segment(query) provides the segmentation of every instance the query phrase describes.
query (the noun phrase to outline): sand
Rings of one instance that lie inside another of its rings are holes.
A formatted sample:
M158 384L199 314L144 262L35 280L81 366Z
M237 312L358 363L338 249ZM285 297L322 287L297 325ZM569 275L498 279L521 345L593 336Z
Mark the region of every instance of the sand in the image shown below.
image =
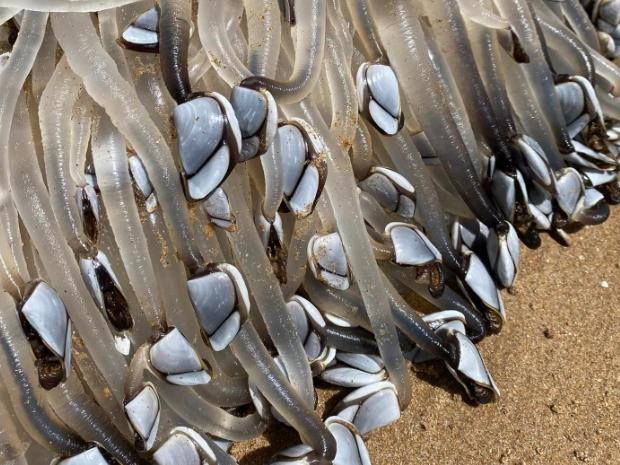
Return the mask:
M542 247L536 251L522 250L522 264L518 281L512 293L504 293L508 320L501 334L484 340L480 345L487 364L501 390L501 400L495 404L475 407L464 400L459 387L439 364L429 364L412 369L413 400L398 422L371 434L366 441L374 465L419 464L463 465L506 464L620 464L620 244L620 212L617 206L610 219L603 225L585 228L571 236L572 246L564 249L548 237L544 237ZM276 451L297 441L295 434L279 426L270 430L266 436L234 447L232 452L242 465L262 465ZM327 400L329 410L342 395L341 391L321 385L319 409L323 412Z

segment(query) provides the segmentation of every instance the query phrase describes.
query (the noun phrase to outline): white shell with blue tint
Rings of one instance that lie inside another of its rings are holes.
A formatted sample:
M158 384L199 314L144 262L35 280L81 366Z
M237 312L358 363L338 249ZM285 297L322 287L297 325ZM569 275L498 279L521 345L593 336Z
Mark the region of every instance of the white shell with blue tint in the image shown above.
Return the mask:
M394 259L397 264L409 266L422 266L436 262L441 261L441 255L434 245L428 240L424 234L412 225L404 223L391 223L386 226L385 232L391 239L394 247L395 257Z
M369 373L359 369L348 367L336 367L325 370L321 375L321 379L332 384L345 387L354 388L364 386L385 380L387 376L386 372L382 370L376 373Z
M312 165L308 165L303 174L292 197L288 201L288 206L295 215L300 218L304 217L310 214L318 193L320 180L319 173L316 167Z
M508 234L500 236L492 230L487 239L487 255L498 279L502 286L509 288L512 287L516 279L520 254L519 249L519 240L516 232L512 224L505 222L508 227Z
M235 219L226 193L220 186L201 204L215 225L223 229L230 231L234 230L235 224Z
M159 397L154 387L149 383L132 399L125 405L125 412L132 426L136 432L143 440L145 450L150 450L154 444L157 434L160 417L160 404Z
M192 199L199 200L206 197L211 193L224 181L230 165L230 152L227 145L223 145L207 162L198 172L187 180L188 190L189 194Z
M307 153L306 145L302 133L295 125L287 124L278 128L278 137L275 143L275 150L279 151L282 162L283 176L283 188L284 194L288 196L292 195L304 169Z
M554 181L553 175L544 151L536 141L526 136L523 135L516 138L517 145L518 145L525 160L528 171L542 186L548 187L553 185Z
M363 435L394 422L400 417L400 410L394 385L387 381L381 381L376 383L364 386L353 391L342 400L336 408L337 416L353 423Z
M199 169L213 154L215 150L222 142L224 131L224 119L220 105L216 99L209 97L200 97L180 104L174 110L174 117L177 134L179 150L184 171L188 176L196 173Z
M466 378L478 385L490 390L496 398L500 395L499 390L485 365L483 360L476 346L463 334L459 332L452 332L451 335L458 345L459 361L456 370L446 363L446 366L452 375L463 385L470 395L468 385L463 382L462 378Z
M108 461L104 457L98 447L92 447L92 448L68 458L63 459L56 463L56 465L110 465Z
M398 119L401 111L399 89L398 81L391 67L386 65L374 64L369 66L366 72L368 87L374 100L385 110L390 113L393 118Z
M128 161L130 170L132 177L138 188L141 192L145 198L149 197L153 191L153 189L143 164L139 157L136 155L134 155L129 157Z
M308 261L312 272L316 278L334 288L344 290L350 286L350 281L348 263L340 237L338 233L334 233L322 236L316 235L311 238L308 244Z
M502 300L496 285L493 279L490 275L485 265L475 254L471 253L469 256L469 266L465 277L465 281L471 290L481 299L484 304L490 308L500 316L502 320L506 320Z
M150 358L152 366L163 374L167 375L166 379L173 384L191 385L208 383L211 377L203 370L203 366L198 356L187 340L178 329L174 328L153 344L150 350Z
M559 100L566 123L569 124L579 117L585 111L585 98L584 93L579 85L579 84L569 81L558 84L555 87L556 94Z
M47 346L59 357L64 358L67 339L67 333L69 326L69 321L66 309L63 302L55 291L46 282L39 282L22 305L21 311L29 323L38 333Z
M398 131L399 121L389 113L381 106L374 100L371 100L368 105L369 112L371 117L373 121L382 131L388 135L395 135Z
M581 175L573 168L564 168L557 177L556 182L556 186L557 192L556 199L560 207L569 217L576 213L579 207L580 202L585 194L585 187Z
M264 124L267 114L267 102L261 92L239 86L235 86L232 91L230 102L235 111L241 132L242 136L245 138L255 135Z
M192 302L197 310L202 327L208 335L213 334L217 329L231 314L234 310L236 302L236 295L234 286L229 276L225 272L217 271L188 281L188 288Z

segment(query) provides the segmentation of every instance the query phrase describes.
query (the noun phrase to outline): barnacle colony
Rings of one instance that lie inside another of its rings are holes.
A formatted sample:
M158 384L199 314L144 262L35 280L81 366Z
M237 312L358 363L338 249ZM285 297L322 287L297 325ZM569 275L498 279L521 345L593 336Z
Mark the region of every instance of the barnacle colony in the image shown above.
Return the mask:
M495 401L500 393L474 343L501 330L507 318L500 291L517 280L520 242L535 249L544 231L566 246L568 227L601 223L620 199L617 170L620 135L620 72L610 60L618 55L620 1L614 0L549 2L545 0L159 0L0 0L0 81L0 387L0 457L3 463L112 464L233 464L229 444L257 437L275 420L298 431L300 443L275 455L272 463L370 464L363 436L398 419L411 400L408 364L439 360L476 403ZM351 390L324 420L314 412L316 378ZM404 296L414 291L437 310L421 316Z

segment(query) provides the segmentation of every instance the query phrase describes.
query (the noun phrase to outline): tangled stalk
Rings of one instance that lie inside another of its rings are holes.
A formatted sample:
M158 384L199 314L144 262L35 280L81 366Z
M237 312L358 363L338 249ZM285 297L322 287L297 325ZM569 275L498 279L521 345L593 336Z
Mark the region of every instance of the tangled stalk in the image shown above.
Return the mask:
M276 421L297 431L300 444L276 453L270 464L370 464L363 437L397 420L411 400L410 364L441 363L475 403L497 402L500 393L475 343L509 323L500 292L517 281L521 243L535 250L544 233L568 247L572 230L605 221L620 197L617 175L620 135L620 71L612 60L620 56L620 0L386 0L146 0L0 0L0 305L0 463L116 464L234 464L230 444L259 436ZM316 380L352 390L322 419L315 410ZM430 314L415 308L413 294L429 302Z

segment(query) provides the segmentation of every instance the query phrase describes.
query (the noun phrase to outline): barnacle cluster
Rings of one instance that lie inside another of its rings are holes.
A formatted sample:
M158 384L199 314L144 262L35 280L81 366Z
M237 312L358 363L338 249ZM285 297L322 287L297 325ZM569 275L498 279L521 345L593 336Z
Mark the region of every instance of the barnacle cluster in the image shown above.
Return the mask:
M0 389L0 463L234 465L228 446L260 435L275 421L299 432L300 444L277 453L271 464L370 464L362 437L398 419L411 400L410 363L442 363L475 403L495 402L500 394L474 342L501 330L506 318L500 290L512 287L517 277L520 243L536 249L544 232L566 246L575 227L603 222L620 196L617 174L620 143L620 71L612 61L620 45L620 0L143 0L0 0ZM352 389L324 419L315 412L315 379ZM432 312L423 314L411 305L413 293L428 302Z

